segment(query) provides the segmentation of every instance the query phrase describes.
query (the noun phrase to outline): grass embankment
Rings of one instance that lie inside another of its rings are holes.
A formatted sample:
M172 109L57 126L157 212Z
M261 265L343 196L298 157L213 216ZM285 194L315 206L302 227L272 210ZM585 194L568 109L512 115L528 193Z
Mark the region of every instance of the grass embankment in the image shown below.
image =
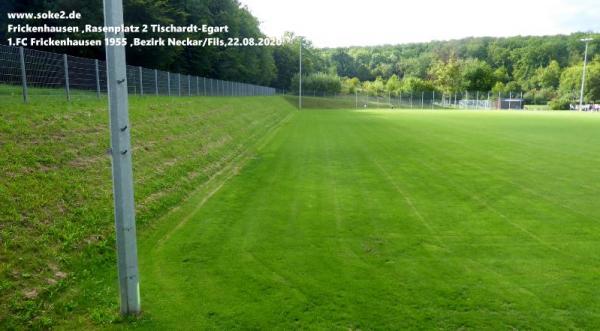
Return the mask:
M163 227L140 237L140 253L144 318L135 325L147 329L470 329L599 329L600 303L598 299L600 234L599 174L600 149L593 143L600 140L600 118L591 114L533 112L419 111L329 111L307 110L296 114L238 175L228 182L209 200L194 198L160 223Z
M107 99L80 98L68 103L61 98L36 96L25 106L18 97L0 97L0 329L16 327L48 327L73 316L83 316L93 323L105 323L117 317L116 284L110 160L107 151L109 145ZM252 154L257 143L278 126L290 112L291 106L280 97L231 98L199 98L135 97L130 100L136 202L138 228L142 234L157 224L157 220L188 197L190 193L236 170L243 160ZM110 292L105 293L88 286L98 277L109 284Z

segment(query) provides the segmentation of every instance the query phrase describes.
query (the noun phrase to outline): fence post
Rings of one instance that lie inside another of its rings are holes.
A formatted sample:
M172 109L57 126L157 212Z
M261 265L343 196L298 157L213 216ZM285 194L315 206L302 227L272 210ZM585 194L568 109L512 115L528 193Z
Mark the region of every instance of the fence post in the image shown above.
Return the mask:
M28 103L28 90L27 86L26 73L24 57L24 51L23 47L19 47L20 63L21 74L22 88L22 94L24 103Z
M200 77L196 76L196 95L199 96L199 78Z
M99 69L99 61L96 59L94 60L95 64L95 72L96 86L97 98L100 98L100 88Z
M432 91L432 103L431 108L434 109L435 95L435 91Z
M167 84L168 92L168 96L171 96L171 87L170 72L167 72Z
M188 77L188 96L191 96L191 78L189 74L187 75Z
M501 106L501 92L498 92L498 101L497 105L498 103L497 109L501 110L502 109Z
M203 92L204 96L207 96L206 79L206 77L203 77Z
M178 75L178 96L181 96L181 75L180 73L176 74Z
M68 63L67 54L63 54L64 71L65 79L65 90L68 102L69 101L71 100L70 95L69 80L69 76Z
M421 109L424 109L424 91L422 91L422 95L421 102L422 100L421 105Z
M141 66L139 68L138 66L139 78L140 92L140 96L142 96L144 95L143 86L143 70Z
M154 69L155 86L155 95L157 96L159 95L158 84L158 73L157 69Z

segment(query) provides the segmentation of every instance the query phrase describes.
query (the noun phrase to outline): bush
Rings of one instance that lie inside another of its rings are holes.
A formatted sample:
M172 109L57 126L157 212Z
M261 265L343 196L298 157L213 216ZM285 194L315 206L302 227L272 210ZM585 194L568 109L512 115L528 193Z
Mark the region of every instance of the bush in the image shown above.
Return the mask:
M525 93L524 97L526 104L548 104L549 101L556 98L556 94L553 90L548 88L537 90L532 90Z
M570 98L564 97L559 97L561 98L556 98L550 101L549 105L552 110L568 110L572 100Z
M342 85L340 77L336 75L324 73L319 72L319 73L310 74L302 77L302 89L306 91L316 91L320 93L324 93L329 94L338 93L341 91ZM298 85L299 81L298 74L297 74L292 77L291 86L292 91L298 91Z

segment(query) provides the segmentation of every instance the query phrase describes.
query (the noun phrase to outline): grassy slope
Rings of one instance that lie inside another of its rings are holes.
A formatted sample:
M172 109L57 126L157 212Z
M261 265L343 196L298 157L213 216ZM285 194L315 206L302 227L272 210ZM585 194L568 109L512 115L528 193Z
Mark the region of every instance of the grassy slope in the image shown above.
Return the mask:
M600 307L597 290L600 280L600 263L598 256L600 235L598 171L600 118L591 114L513 112L307 111L297 114L251 162L207 201L197 196L163 221L163 227L142 236L140 242L144 319L136 326L151 329L312 328L392 329L405 328L482 329L556 329L600 327Z
M72 314L80 314L93 322L105 322L115 319L116 304L114 292L104 293L83 284L93 283L97 274L109 280L110 290L114 290L114 248L110 160L106 153L109 144L106 99L82 98L66 104L61 98L37 96L26 106L16 97L0 97L0 329L18 326L49 326ZM136 190L137 218L141 233L156 225L155 220L164 215L192 192L208 182L217 182L224 172L232 172L264 136L277 127L290 112L291 106L281 98L184 98L148 97L130 99L130 106L134 151L134 170Z

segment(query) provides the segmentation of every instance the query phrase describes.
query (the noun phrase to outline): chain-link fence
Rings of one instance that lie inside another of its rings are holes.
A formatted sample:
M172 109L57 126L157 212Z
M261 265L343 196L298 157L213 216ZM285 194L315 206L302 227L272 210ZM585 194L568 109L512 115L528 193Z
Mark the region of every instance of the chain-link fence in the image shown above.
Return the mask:
M62 96L69 100L74 96L94 96L99 97L107 92L106 75L106 65L104 61L11 46L0 45L0 95L21 95L26 103L30 97L37 95L51 95ZM214 79L127 65L127 79L129 94L142 96L151 95L176 96L268 96L276 94L276 89L269 87L237 82Z
M441 108L454 109L525 109L525 100L522 93L465 92L461 93L446 94L433 91L397 92L384 94L357 90L353 93L328 93L321 91L302 91L302 106L308 108L397 108L420 109L437 109ZM298 92L288 92L286 96L297 100Z

